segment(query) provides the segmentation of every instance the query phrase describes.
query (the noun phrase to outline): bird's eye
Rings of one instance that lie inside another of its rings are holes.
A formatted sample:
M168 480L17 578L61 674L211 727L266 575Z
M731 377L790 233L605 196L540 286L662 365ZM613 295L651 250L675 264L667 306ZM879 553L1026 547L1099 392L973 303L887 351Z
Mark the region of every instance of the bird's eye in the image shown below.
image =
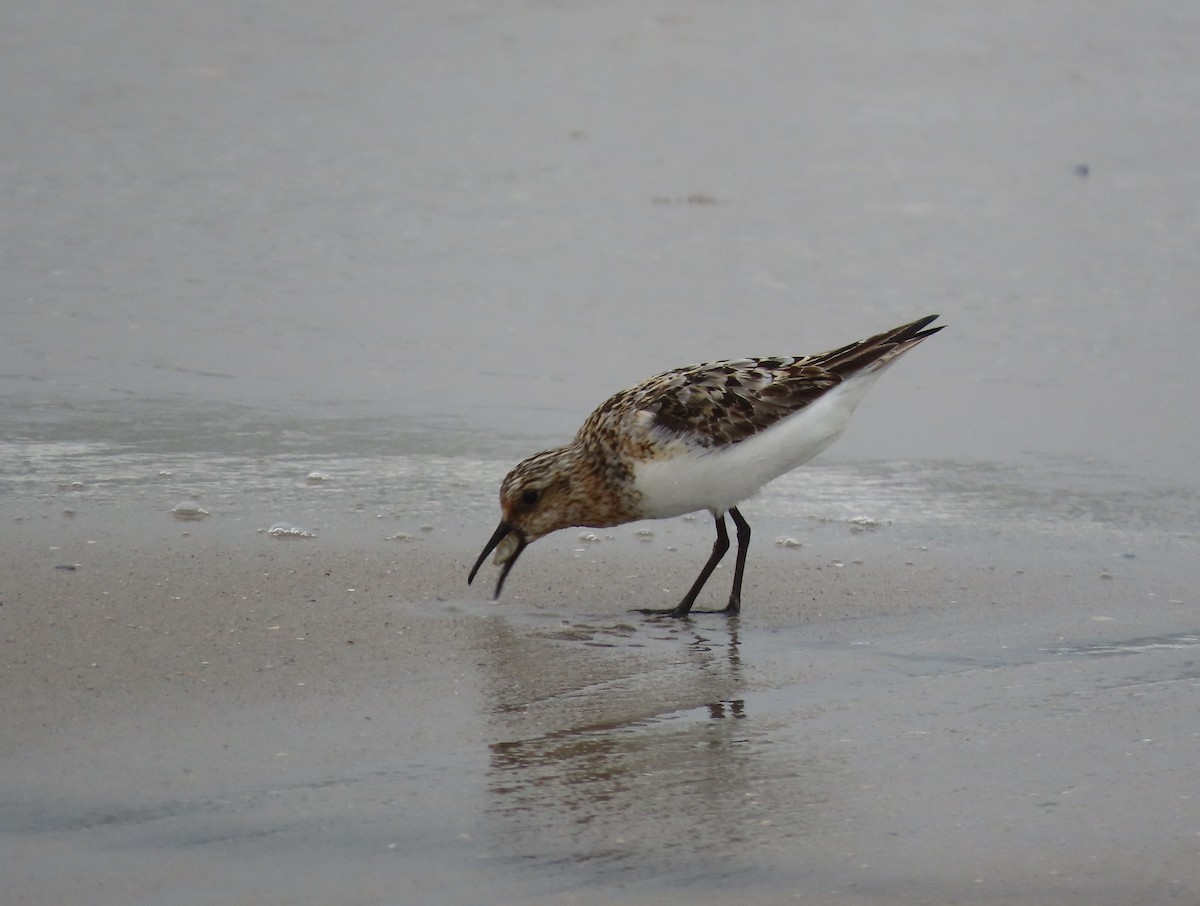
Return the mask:
M532 488L524 491L521 496L522 503L527 506L531 506L537 503L540 497L540 491Z

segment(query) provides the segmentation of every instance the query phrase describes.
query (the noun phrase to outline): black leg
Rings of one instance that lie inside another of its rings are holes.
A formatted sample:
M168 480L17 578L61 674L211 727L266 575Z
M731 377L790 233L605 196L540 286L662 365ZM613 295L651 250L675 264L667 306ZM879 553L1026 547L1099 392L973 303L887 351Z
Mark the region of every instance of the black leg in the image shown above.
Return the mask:
M648 614L663 614L676 617L683 617L689 614L697 597L719 562L730 547L729 537L723 514L713 513L717 535L710 557L690 589L683 599L675 608L667 610L641 609L637 612ZM738 513L739 560L744 561L743 525L745 527L745 537L747 542L749 529ZM740 594L740 571L735 576L735 588ZM721 612L736 613L736 609Z
M684 616L689 613L697 597L719 562L728 550L730 545L727 529L723 514L714 513L714 518L717 535L710 557L691 588L674 610L673 615L678 616Z
M739 613L741 601L742 582L751 533L751 529L736 507L731 507L728 512L734 522L737 534L738 548L733 582L729 600L724 612L731 615Z

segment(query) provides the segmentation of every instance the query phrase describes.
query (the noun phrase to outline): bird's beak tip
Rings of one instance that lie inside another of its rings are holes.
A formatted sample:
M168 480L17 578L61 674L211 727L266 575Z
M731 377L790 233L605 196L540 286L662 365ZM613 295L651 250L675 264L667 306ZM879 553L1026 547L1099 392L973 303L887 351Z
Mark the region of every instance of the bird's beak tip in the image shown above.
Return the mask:
M501 590L505 579L526 544L524 535L507 522L502 520L474 564L468 575L468 584L470 585L487 556L511 535L516 538L516 547L503 563L503 567L493 595L493 600L499 600Z

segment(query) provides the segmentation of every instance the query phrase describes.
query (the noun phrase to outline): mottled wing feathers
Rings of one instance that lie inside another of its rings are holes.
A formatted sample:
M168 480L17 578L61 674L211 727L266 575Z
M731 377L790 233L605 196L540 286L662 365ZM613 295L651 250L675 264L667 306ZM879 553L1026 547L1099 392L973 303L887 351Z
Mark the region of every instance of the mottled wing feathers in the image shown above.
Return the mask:
M651 442L655 431L684 438L692 445L709 448L735 444L766 429L807 406L844 381L865 370L884 367L897 356L942 328L923 329L937 316L931 316L853 344L811 356L727 360L694 365L667 371L613 396L593 412L580 431L579 438L606 438L633 446Z
M654 427L706 447L718 447L738 442L759 432L807 405L842 380L822 368L806 365L804 359L779 358L762 360L746 359L702 364L663 375L667 379L639 403L642 412L652 412Z

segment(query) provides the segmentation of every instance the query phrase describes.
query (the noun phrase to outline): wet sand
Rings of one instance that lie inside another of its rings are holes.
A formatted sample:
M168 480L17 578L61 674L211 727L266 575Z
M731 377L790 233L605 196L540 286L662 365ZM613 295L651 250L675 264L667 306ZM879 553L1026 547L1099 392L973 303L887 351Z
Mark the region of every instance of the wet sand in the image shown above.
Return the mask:
M1200 893L1194 774L1198 634L1188 578L1170 553L1091 557L1061 538L1056 550L965 544L937 551L898 548L895 533L822 532L798 551L761 544L751 561L748 612L735 622L707 614L679 624L629 615L631 605L663 602L689 581L692 555L628 539L573 550L569 541L531 550L500 605L462 584L472 551L429 541L352 545L256 538L238 545L215 541L202 530L95 541L47 520L24 520L7 532L0 613L3 670L0 829L9 902L131 904L440 902L721 903L734 896L760 903L1186 903Z

